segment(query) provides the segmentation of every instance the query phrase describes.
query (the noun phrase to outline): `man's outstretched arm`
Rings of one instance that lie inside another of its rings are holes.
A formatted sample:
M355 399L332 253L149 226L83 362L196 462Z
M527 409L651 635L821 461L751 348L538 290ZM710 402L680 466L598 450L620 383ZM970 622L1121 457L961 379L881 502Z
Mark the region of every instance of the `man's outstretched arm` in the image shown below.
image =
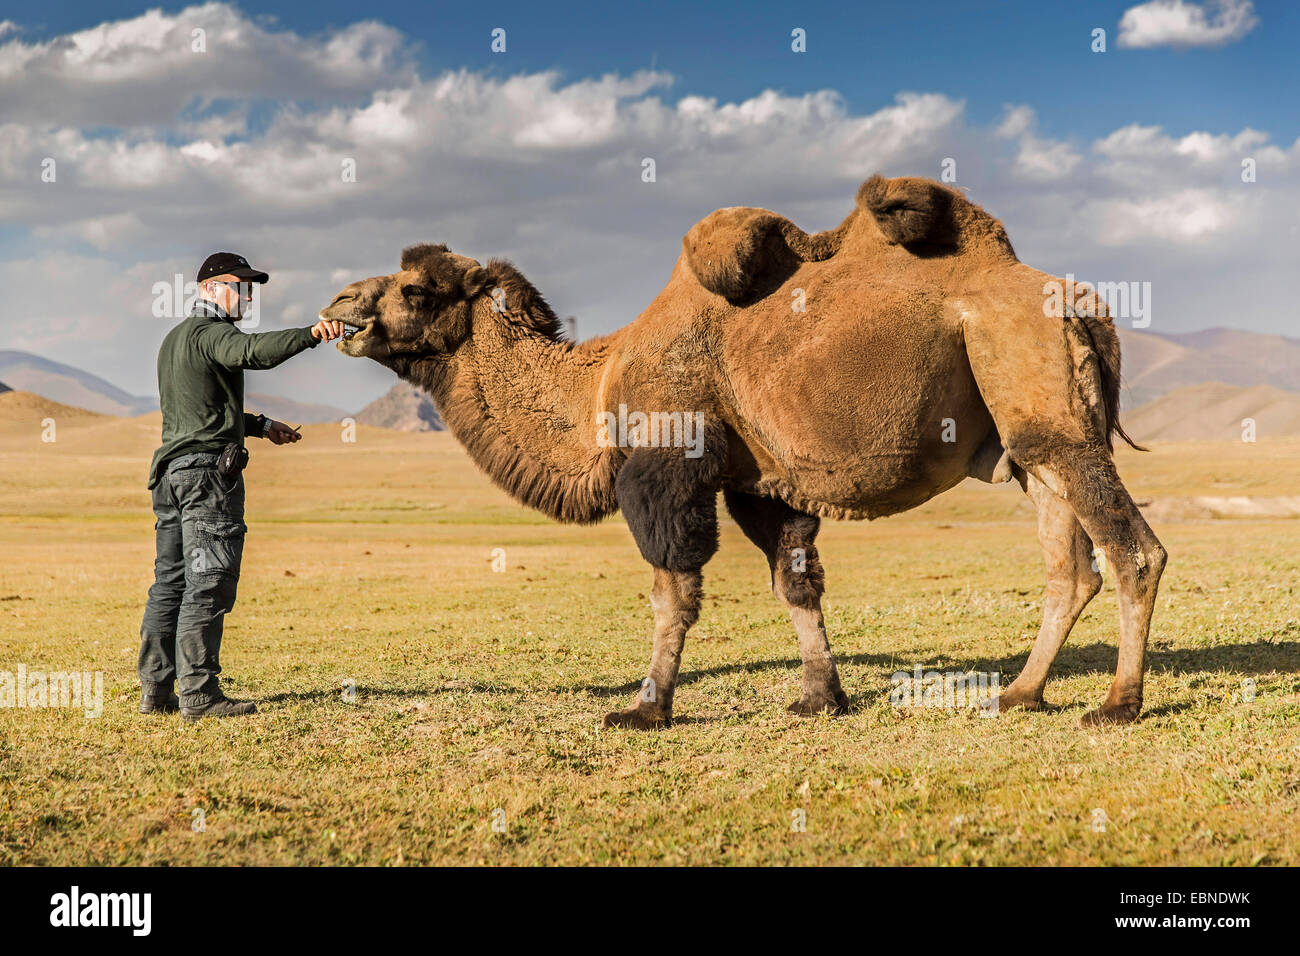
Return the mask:
M260 333L243 333L227 322L209 323L201 329L197 340L200 350L211 360L226 367L256 370L271 369L304 350L315 347L320 341L330 341L342 335L343 323L336 321L321 320L315 326Z

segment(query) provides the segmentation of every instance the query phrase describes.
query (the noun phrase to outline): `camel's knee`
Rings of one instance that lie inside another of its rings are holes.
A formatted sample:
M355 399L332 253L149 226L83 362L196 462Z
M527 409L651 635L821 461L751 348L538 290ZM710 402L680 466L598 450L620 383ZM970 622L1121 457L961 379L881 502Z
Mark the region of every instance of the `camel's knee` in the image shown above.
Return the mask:
M1168 554L1162 543L1158 540L1152 532L1148 532L1149 540L1146 546L1147 561L1153 577L1158 580L1163 573L1167 563Z
M1077 606L1081 608L1090 602L1101 590L1103 583L1103 576L1096 568L1094 564L1090 562L1082 568L1075 581L1074 597Z
M1053 601L1064 611L1072 616L1079 614L1100 591L1103 584L1103 578L1090 558L1087 562L1069 567L1060 568L1055 574L1049 569L1046 593L1048 600Z
M1119 535L1108 555L1112 560L1116 577L1121 587L1136 595L1145 596L1153 594L1157 588L1167 561L1167 552L1163 546L1140 518L1135 522L1130 523L1123 534Z
M727 507L745 535L763 551L769 562L774 596L792 608L815 609L824 589L824 574L814 542L820 527L820 520L817 516L797 511L780 500L752 495L726 489L723 494Z
M1032 447L1028 470L1053 493L1068 503L1091 540L1101 548L1121 584L1142 591L1156 588L1167 560L1167 553L1148 525L1120 480L1108 450L1085 443L1063 443L1058 446L1040 442Z
M1101 574L1090 567L1087 572L1078 583L1076 594L1082 605L1089 602L1102 590L1103 579Z
M824 590L824 572L815 547L810 546L806 548L796 547L787 554L779 556L773 572L773 593L784 603L791 607L809 609L817 607Z
M685 630L693 626L698 619L702 600L702 574L698 571L678 572L656 567L654 584L650 594L650 602L657 619L669 626L678 626Z
M1142 580L1142 585L1154 591L1158 586L1167 562L1168 552L1153 534L1148 534L1149 540L1142 545L1141 553L1144 558L1144 567L1140 576Z
M801 515L796 519L787 521L782 528L775 551L772 555L773 591L778 598L791 607L809 609L817 607L824 589L824 572L817 549L813 542L820 522L815 516Z

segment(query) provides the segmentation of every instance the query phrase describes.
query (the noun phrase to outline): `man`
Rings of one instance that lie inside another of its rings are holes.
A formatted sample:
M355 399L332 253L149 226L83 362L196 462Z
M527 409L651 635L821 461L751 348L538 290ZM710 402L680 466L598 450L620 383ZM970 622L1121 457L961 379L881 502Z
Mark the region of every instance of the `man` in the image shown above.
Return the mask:
M167 334L158 353L158 377L162 418L162 445L154 454L148 483L157 520L155 576L142 622L138 671L142 686L141 713L179 712L188 720L255 713L255 704L227 699L219 686L219 658L224 616L234 605L244 541L244 486L238 454L247 436L264 437L276 445L297 442L302 436L287 424L243 412L243 369L270 369L302 351L343 335L342 322L322 320L312 327L253 334L243 333L233 325L251 306L253 285L268 282L267 273L253 269L244 257L231 253L215 253L206 259L198 272L199 296L190 315ZM236 459L229 467L218 468L228 458ZM173 681L179 682L179 698L172 690Z

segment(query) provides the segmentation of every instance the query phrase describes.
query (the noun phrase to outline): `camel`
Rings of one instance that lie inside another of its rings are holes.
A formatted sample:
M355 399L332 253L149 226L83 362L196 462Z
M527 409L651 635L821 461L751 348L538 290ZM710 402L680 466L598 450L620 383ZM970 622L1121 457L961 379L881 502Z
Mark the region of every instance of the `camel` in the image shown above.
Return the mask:
M970 477L992 482L1016 480L1034 504L1047 573L1042 625L1021 673L997 697L998 708L1041 709L1049 670L1077 618L1102 585L1094 554L1113 570L1121 603L1117 670L1105 701L1081 717L1085 726L1131 722L1141 711L1147 635L1166 553L1127 492L1112 461L1113 434L1128 440L1119 423L1120 345L1107 309L1094 293L1055 295L1061 280L1020 263L1001 223L957 191L926 179L873 176L860 186L853 210L836 228L812 235L765 208L720 208L691 228L665 288L629 326L587 342L571 342L539 291L506 259L479 262L432 243L406 248L397 273L352 282L319 315L346 323L343 354L374 359L429 393L448 427L486 474L511 496L561 522L593 523L620 509L643 557L653 568L653 644L648 676L629 706L604 715L604 726L668 727L685 639L700 613L703 567L718 549L717 493L742 531L767 556L773 593L789 608L802 659L801 695L788 709L803 716L849 710L822 619L824 572L815 543L821 519L870 519L912 509Z

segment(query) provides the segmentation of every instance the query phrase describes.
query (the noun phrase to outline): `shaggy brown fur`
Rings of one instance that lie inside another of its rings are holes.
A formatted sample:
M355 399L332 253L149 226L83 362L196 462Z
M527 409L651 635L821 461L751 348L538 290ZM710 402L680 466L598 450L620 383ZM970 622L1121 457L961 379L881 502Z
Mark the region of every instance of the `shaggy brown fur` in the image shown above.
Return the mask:
M490 477L514 497L561 521L593 522L621 508L643 556L654 566L655 647L647 687L629 708L606 715L606 723L645 727L668 724L682 644L699 611L701 568L716 550L716 492L725 489L731 514L769 558L774 592L789 607L804 660L804 693L791 709L799 713L846 709L820 611L823 571L815 549L817 517L871 518L913 508L971 475L994 482L1014 475L1037 505L1049 576L1043 627L1023 674L1002 694L1003 706L1038 707L1052 658L1095 587L1087 552L1102 549L1121 589L1120 665L1105 705L1084 717L1090 723L1132 720L1140 710L1147 630L1165 554L1115 474L1109 444L1118 424L1119 344L1103 303L1085 297L1063 318L1043 309L1050 276L1019 263L1001 224L958 192L926 179L872 177L862 184L851 213L834 229L810 235L771 211L741 207L719 210L693 226L666 287L634 323L611 335L580 344L562 340L558 319L537 290L507 261L479 263L434 244L404 252L399 273L352 283L321 314L361 328L338 347L348 355L371 357L428 390L450 428ZM672 413L700 423L699 455L666 442L607 442L606 416Z

